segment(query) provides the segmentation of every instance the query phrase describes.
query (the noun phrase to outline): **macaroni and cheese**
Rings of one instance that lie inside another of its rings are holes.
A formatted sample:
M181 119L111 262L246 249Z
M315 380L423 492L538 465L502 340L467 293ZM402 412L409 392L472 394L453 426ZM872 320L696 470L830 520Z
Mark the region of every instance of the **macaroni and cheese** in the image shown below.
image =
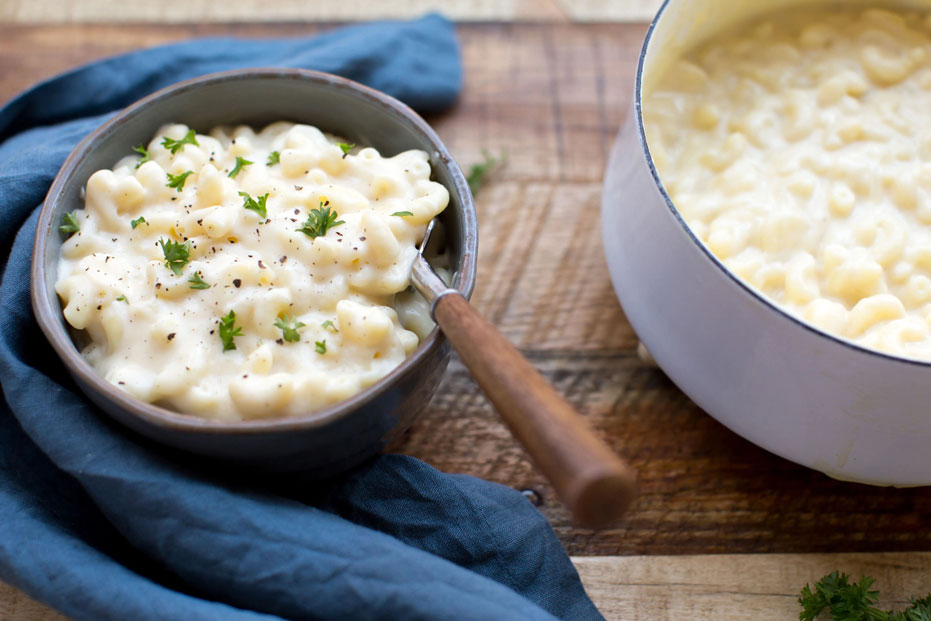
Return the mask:
M109 170L96 171L87 181L84 209L66 215L61 230L70 237L63 243L56 286L66 320L75 328L88 331L91 343L81 353L109 381L138 398L182 412L223 421L303 414L349 397L386 375L419 345L419 336L400 324L394 296L408 287L410 270L427 223L446 207L450 196L443 186L430 180L429 155L415 149L385 159L374 149L345 144L311 126L278 122L257 133L248 127L218 128L201 135L183 125L163 126L152 140ZM406 316L424 314L422 305L404 309ZM429 316L410 319L410 325L428 326Z
M908 357L931 359L931 115L931 13L844 9L833 7L780 12L719 38L677 61L643 102L644 125L650 151L667 192L697 237L735 274L793 314L829 332L871 348Z

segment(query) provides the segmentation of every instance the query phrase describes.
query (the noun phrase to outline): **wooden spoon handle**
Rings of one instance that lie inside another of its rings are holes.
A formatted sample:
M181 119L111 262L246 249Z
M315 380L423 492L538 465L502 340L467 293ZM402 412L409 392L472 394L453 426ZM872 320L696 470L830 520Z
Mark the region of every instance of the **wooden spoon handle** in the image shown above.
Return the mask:
M538 467L553 485L560 498L570 510L575 524L587 528L604 528L616 522L636 495L635 473L593 431L581 416L572 408L516 349L458 293L448 293L437 299L434 310L435 319L481 387Z

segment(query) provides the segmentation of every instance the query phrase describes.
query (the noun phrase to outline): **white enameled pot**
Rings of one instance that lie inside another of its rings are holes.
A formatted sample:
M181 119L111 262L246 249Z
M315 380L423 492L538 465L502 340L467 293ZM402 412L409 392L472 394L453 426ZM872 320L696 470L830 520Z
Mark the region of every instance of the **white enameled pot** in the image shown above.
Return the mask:
M651 159L642 124L640 97L673 58L725 27L769 10L810 3L806 0L789 0L747 3L728 0L667 0L648 31L638 66L633 105L616 141L606 174L602 207L603 242L614 287L631 325L662 369L700 407L738 434L773 453L839 478L884 485L931 485L931 364L880 354L827 334L781 311L728 271L688 229L663 187ZM907 5L929 8L930 2L912 2Z

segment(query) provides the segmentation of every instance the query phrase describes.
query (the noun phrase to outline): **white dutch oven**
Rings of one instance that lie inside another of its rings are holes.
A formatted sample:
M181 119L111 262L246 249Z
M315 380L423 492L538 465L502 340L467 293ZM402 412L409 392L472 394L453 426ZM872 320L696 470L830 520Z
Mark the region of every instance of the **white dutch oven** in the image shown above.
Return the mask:
M657 177L642 126L641 97L674 57L724 28L761 13L793 5L811 5L808 0L788 0L746 3L729 0L666 0L647 34L637 72L633 106L616 142L606 175L602 208L604 244L613 284L627 317L644 344L667 375L704 410L741 436L783 457L839 478L879 484L904 485L931 485L931 365L871 351L825 333L785 313L730 273L688 229ZM929 8L931 2L912 2L907 5Z

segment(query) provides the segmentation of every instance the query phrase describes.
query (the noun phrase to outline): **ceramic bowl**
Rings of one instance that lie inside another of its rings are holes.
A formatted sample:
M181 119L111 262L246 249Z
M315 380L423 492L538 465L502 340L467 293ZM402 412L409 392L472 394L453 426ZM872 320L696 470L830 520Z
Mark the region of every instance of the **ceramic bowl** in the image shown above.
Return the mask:
M745 3L722 0L667 0L648 31L637 69L633 105L614 146L605 179L602 210L603 241L613 284L627 317L652 356L671 379L704 410L741 436L783 457L843 479L890 485L931 485L931 365L869 350L821 331L784 312L727 270L689 230L667 193L653 163L643 130L642 93L669 60L731 25L772 10L810 4L807 0L776 0ZM928 6L928 2L910 2L900 6Z
M449 358L450 346L442 334L435 328L399 366L371 387L336 405L295 417L220 423L178 413L140 401L105 381L78 353L82 335L67 327L54 286L61 243L58 226L64 213L83 207L82 188L91 173L111 166L138 144L148 141L164 123L181 122L203 132L219 125L246 124L257 128L279 119L310 124L359 144L376 147L386 157L411 148L428 152L435 180L449 189L450 203L441 216L453 273L453 286L468 296L474 286L478 228L473 201L463 174L433 130L412 110L393 98L346 79L319 72L294 69L247 69L208 75L165 88L126 108L83 140L68 157L52 185L39 216L31 275L33 310L44 333L86 396L108 415L146 437L186 451L269 470L306 470L323 476L348 468L375 454L402 432L427 404L439 382Z

